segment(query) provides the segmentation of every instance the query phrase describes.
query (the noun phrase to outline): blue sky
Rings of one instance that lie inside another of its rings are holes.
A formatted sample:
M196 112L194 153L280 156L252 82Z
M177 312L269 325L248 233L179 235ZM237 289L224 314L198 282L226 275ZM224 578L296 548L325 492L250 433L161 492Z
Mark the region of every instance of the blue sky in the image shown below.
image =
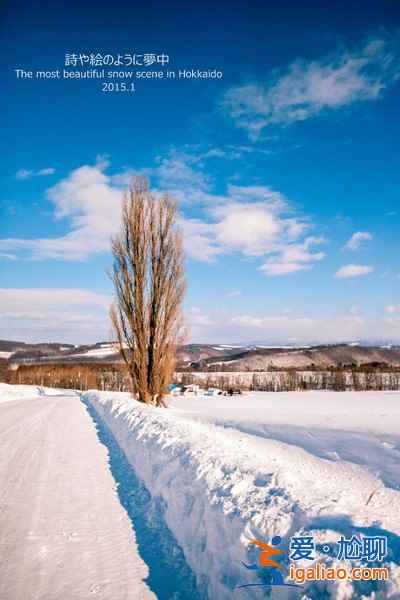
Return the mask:
M132 173L146 173L154 189L168 191L178 199L187 256L188 292L184 308L192 341L288 343L335 342L346 340L400 341L399 168L400 11L395 2L364 2L362 9L345 3L299 2L204 3L188 11L179 3L130 3L117 0L111 6L105 3L5 2L1 9L2 58L1 135L0 250L0 338L39 341L93 342L110 337L107 312L113 292L105 270L110 266L109 239L118 227L121 194ZM222 80L138 80L134 94L102 93L98 80L16 80L14 69L62 70L66 53L80 53L164 53L170 56L169 69L217 69L223 72Z

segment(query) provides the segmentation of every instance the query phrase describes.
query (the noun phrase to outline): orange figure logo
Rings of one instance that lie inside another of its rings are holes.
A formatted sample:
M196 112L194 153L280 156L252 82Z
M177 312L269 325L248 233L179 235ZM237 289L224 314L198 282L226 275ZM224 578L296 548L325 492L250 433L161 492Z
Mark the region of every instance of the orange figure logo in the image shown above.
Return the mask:
M271 557L279 554L283 554L283 551L273 547L263 542L256 540L254 540L248 543L258 546L262 551L259 557L259 566L257 564L247 565L245 563L241 563L248 569L253 570L257 569L261 566L281 568L281 564L270 558ZM281 541L281 536L276 536L271 540L271 544L274 546L278 545Z
M247 565L242 562L244 567L249 570L255 570L259 568L259 566L264 567L273 567L270 571L270 579L269 583L261 583L257 582L240 584L235 588L260 587L276 586L293 587L304 587L297 584L293 584L285 583L281 572L276 569L281 569L282 565L271 558L284 553L283 551L273 547L279 545L281 541L281 537L278 535L272 538L271 542L272 546L264 542L253 540L248 543L259 547L262 551L260 554L258 564Z
M249 543L253 544L259 547L263 550L259 557L259 564L262 566L270 566L274 567L281 568L281 564L269 558L271 556L281 554L284 552L276 548L274 548L267 544L259 541L254 540Z

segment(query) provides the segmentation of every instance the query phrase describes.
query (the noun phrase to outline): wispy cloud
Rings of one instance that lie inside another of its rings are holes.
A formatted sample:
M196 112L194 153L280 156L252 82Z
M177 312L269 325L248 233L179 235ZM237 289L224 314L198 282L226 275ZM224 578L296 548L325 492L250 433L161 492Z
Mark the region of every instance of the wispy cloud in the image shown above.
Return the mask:
M368 241L371 241L373 238L372 234L368 232L355 232L346 243L344 246L344 249L354 251L360 249L363 244Z
M205 203L209 201L209 192L211 184L209 177L201 170L195 166L199 161L199 155L173 150L165 156L156 158L156 167L145 170L153 179L162 192L167 191L182 203Z
M374 271L374 267L371 265L364 265L351 264L341 267L335 274L335 278L341 279L357 277L366 275Z
M226 196L219 196L213 206L205 206L203 218L181 220L187 254L199 260L212 261L222 254L235 254L243 258L264 260L260 270L267 276L286 275L302 270L311 269L316 262L322 260L325 255L321 252L313 252L311 248L324 242L323 237L306 236L312 226L307 216L297 213L283 194L266 186L240 186L228 185Z
M224 295L228 298L232 298L241 296L242 292L239 290L235 290L228 292Z
M304 270L309 270L313 267L315 262L321 261L326 256L322 251L314 252L310 251L312 246L319 245L325 242L325 238L309 236L301 243L293 243L286 246L282 251L272 258L268 259L261 268L266 274L271 276L284 275Z
M16 172L15 177L18 179L23 180L38 176L40 177L47 176L54 174L56 170L53 168L47 167L49 168L43 168L35 171L33 170L21 169Z
M240 160L247 156L247 157L252 154L267 155L273 154L271 149L260 148L258 145L230 144L226 144L219 147L214 147L204 148L199 145L193 146L187 145L185 148L188 157L189 156L195 157L196 162L201 163L210 159Z
M377 100L399 75L398 49L394 47L394 43L383 39L375 39L368 42L361 50L354 52L342 51L318 61L295 60L285 71L273 76L264 84L257 83L249 85L236 86L228 91L223 100L223 105L238 126L246 129L255 139L265 127L272 124L286 125L314 117L326 110L335 110L355 102Z
M93 342L108 338L110 333L110 327L108 319L108 310L111 300L109 296L79 289L44 289L0 289L0 338L7 339L20 339L26 341L63 341L73 343ZM29 331L29 339L25 338Z
M66 260L84 260L94 253L109 250L110 236L116 232L119 225L122 193L121 189L112 184L108 175L104 172L109 164L100 156L94 166L85 165L74 170L65 178L47 190L47 196L54 206L54 216L56 220L66 219L70 224L70 231L64 236L57 238L41 238L29 239L9 238L0 240L0 251L18 253L20 256L37 260L51 259Z
M228 185L223 194L214 194L211 180L204 175L200 164L194 156L175 152L158 158L155 166L141 171L152 177L153 189L169 193L180 202L180 220L187 257L210 263L223 254L237 254L239 258L256 259L263 261L262 272L266 275L285 275L310 268L325 255L321 252L312 251L312 247L322 243L322 238L310 236L312 225L308 217L295 210L284 194L265 185ZM109 161L103 157L99 157L94 165L84 165L74 170L47 191L47 197L54 205L54 219L68 222L70 229L63 237L30 239L10 238L0 240L0 252L34 260L85 260L96 253L109 251L111 237L118 229L123 191L135 171L129 169L113 175L108 175Z
M385 308L385 312L390 315L397 314L397 313L400 314L400 305L387 305Z
M188 218L181 215L179 222L183 235L184 249L187 256L196 260L204 262L212 262L219 254L223 253L223 249L215 242L214 225L200 219Z
M188 319L191 335L191 339L211 343L218 343L222 340L226 343L251 343L282 344L337 343L345 341L379 341L395 342L400 341L400 318L396 315L368 314L360 310L355 311L351 308L347 311L321 316L316 316L315 311L311 314L286 314L282 312L266 314L254 314L246 313L234 315L206 313L193 322Z
M256 340L273 343L280 343L339 342L345 340L378 340L400 341L400 307L388 305L385 310L386 315L371 316L364 314L360 309L356 311L351 308L344 313L322 317L318 317L314 315L277 313L273 314L239 314L233 315L216 314L193 307L186 312L185 318L192 340L214 342L248 342ZM36 288L4 289L0 290L0 338L35 342L52 341L75 343L87 343L110 339L111 330L107 314L111 300L110 296L80 289L40 289Z
M118 230L123 192L137 171L128 169L120 173L109 175L107 171L109 164L107 157L98 156L95 165L84 165L72 171L69 175L47 190L46 196L54 206L54 217L57 221L62 219L69 223L70 231L62 237L26 239L18 238L4 238L0 240L0 253L17 254L21 258L40 260L50 259L75 261L85 260L95 253L109 251L110 239ZM155 167L140 171L151 177L156 190L169 193L183 205L206 204L219 201L218 197L210 194L208 181L201 171L195 167L195 161L188 156L175 153L157 159ZM201 260L210 260L220 252L210 240L210 226L202 220L182 217L182 225L186 236L191 242L186 244L187 253L192 257Z

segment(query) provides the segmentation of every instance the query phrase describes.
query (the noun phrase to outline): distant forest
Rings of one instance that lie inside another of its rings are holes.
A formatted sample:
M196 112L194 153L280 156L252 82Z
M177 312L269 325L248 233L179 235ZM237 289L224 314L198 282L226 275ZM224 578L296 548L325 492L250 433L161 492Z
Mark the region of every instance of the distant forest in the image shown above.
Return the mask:
M224 391L233 387L245 391L292 391L325 390L341 391L400 390L400 370L397 366L392 368L378 364L359 367L337 367L326 370L299 370L293 369L252 372L175 372L174 381L183 385L197 383L203 388L216 387ZM16 369L10 369L6 361L0 361L0 380L7 383L22 384L83 390L94 389L109 391L129 391L131 387L127 372L122 364L87 363L79 364L59 364L21 365Z

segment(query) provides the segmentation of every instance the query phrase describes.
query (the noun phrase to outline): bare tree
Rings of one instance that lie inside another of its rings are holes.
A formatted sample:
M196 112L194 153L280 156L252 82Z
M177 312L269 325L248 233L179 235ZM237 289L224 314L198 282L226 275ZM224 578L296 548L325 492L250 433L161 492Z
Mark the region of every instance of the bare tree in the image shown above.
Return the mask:
M132 384L132 390L137 396L139 401L159 406L164 405L163 397L174 370L176 349L182 338L181 307L185 289L182 242L181 235L177 227L177 204L168 196L157 197L150 192L146 179L136 178L125 196L122 212L121 232L112 241L113 262L112 277L116 294L116 302L111 309L111 318L122 356L126 364Z

